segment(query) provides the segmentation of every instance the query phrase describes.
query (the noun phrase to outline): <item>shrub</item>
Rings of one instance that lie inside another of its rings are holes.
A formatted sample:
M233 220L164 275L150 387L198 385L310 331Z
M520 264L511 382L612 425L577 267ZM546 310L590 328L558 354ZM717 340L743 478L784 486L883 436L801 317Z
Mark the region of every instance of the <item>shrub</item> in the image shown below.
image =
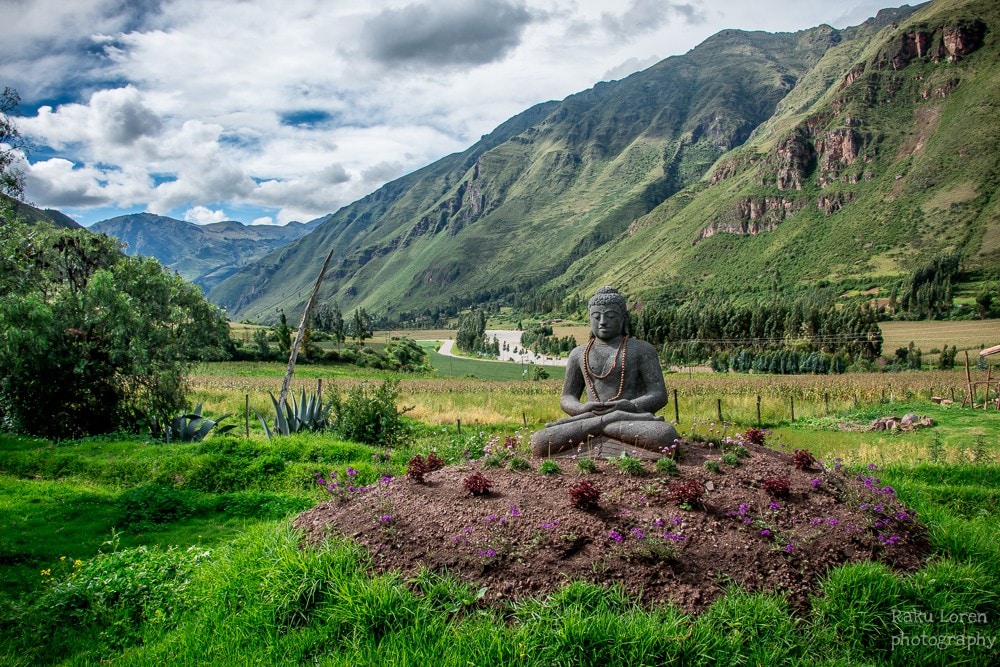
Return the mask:
M680 470L675 458L665 457L657 460L655 466L657 471L662 474L674 475L679 474Z
M634 457L630 457L624 450L618 457L609 457L608 459L618 470L620 474L627 475L637 475L642 473L644 469L644 465L642 460Z
M795 449L793 455L793 464L797 469L804 470L811 469L816 463L815 456L807 450L803 449Z
M525 471L531 469L531 464L524 458L519 456L515 456L510 459L509 468L514 471Z
M135 487L125 492L117 500L118 517L115 525L122 527L145 524L159 524L172 522L189 517L196 513L195 493L190 491L179 491L170 487L154 484Z
M763 483L763 487L766 493L771 496L777 498L787 498L790 494L790 481L788 477L772 477L764 479Z
M762 446L766 443L766 432L762 429L754 427L751 427L744 432L742 436L744 441L755 445Z
M736 451L730 451L723 454L721 458L722 462L726 464L734 467L740 465L740 458Z
M407 463L407 477L419 483L424 483L426 474L440 469L444 467L444 461L436 453L432 452L425 458L419 454L412 457Z
M581 509L589 509L597 507L601 493L600 489L591 482L587 480L581 480L569 488L569 493L572 506Z
M540 464L539 468L539 472L544 475L552 475L557 474L561 472L559 465L554 461L550 460L545 460Z
M598 470L596 463L592 458L582 458L577 461L577 467L580 472L587 474L595 474Z
M708 472L717 474L721 473L721 470L719 462L715 460L706 460L703 465L703 468Z
M402 416L413 407L396 408L399 394L399 380L385 380L379 387L371 388L366 381L351 388L345 400L333 390L330 399L333 416L333 427L343 438L371 445L398 446L408 443L412 437L411 430Z
M487 494L491 490L493 485L492 481L485 477L482 473L476 472L466 478L463 482L463 487L474 496L479 496Z
M701 498L705 491L705 487L703 483L696 479L689 479L687 480L678 480L671 484L667 494L668 499L681 505L692 506L700 502Z

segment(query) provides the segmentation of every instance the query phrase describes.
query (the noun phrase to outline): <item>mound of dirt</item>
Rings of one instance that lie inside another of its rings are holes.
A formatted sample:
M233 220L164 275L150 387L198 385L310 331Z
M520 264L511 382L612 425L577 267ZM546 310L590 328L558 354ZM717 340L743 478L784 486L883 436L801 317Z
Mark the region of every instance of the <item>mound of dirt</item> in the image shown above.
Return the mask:
M530 460L531 470L515 471L505 467L486 467L482 458L428 473L423 484L404 477L384 480L303 512L293 521L308 543L320 543L333 533L350 537L369 549L374 570L415 574L422 568L447 572L486 590L484 601L499 602L550 593L572 579L620 585L646 603L672 602L692 614L701 611L731 583L748 589L784 592L796 608L805 609L820 577L831 567L851 561L878 560L904 572L918 569L929 548L925 532L915 514L904 507L890 487L882 485L874 468L864 475L849 475L831 468L797 468L791 454L748 444L737 465L719 464L718 473L705 468L706 461L720 461L720 450L698 442L683 442L676 475L660 474L652 462L641 462L641 471L624 475L615 461L596 460L597 473L581 473L576 460L559 460L560 473L541 474L539 460ZM583 510L572 505L570 489L584 479L601 490L597 506ZM681 504L675 491L695 479L705 488L700 500ZM477 472L493 483L490 492L473 497L463 482Z

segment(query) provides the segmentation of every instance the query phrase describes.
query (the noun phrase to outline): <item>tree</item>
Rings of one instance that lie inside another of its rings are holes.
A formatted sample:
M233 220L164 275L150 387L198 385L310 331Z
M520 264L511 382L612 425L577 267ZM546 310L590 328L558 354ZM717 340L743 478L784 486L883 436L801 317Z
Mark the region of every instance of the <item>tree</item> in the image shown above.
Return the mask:
M279 325L277 332L279 350L284 354L288 354L291 347L291 331L287 322L287 318L283 310L280 314Z
M352 320L352 337L363 345L366 338L372 337L373 333L371 329L372 323L371 316L366 312L364 308L357 308L354 313Z
M226 317L198 289L150 258L124 257L116 240L84 230L56 230L44 225L27 227L8 219L0 228L0 246L5 250L0 268L0 416L5 427L30 434L58 438L117 431L136 431L152 417L166 418L185 407L187 366L190 361L224 358L232 352Z
M28 146L21 136L19 130L10 117L11 112L15 110L20 102L20 97L14 89L6 87L0 95L0 194L15 199L22 199L24 192L24 172L14 166L20 159L22 153L26 152Z

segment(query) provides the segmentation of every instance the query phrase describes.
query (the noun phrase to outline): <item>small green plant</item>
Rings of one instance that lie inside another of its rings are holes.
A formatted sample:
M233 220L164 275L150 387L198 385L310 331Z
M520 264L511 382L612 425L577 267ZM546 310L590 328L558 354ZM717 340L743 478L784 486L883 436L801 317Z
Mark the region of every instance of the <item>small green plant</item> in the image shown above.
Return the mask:
M944 461L945 455L942 439L938 433L934 433L928 447L928 454L930 462L935 463L940 463Z
M990 456L985 443L985 436L982 434L976 434L971 452L971 461L974 463L989 463Z
M540 464L539 468L539 472L544 475L554 475L560 473L561 469L557 463L551 459L547 459Z
M508 466L513 471L526 471L531 469L531 464L524 458L519 456L515 456L510 459Z
M281 435L285 436L302 431L317 431L324 430L328 425L328 417L332 403L324 403L318 393L310 393L308 397L303 387L298 400L293 394L291 403L286 399L283 406L279 404L278 399L269 392L275 414L274 427L273 432L260 412L254 411L264 429L266 436L269 440L276 436Z
M201 416L202 404L198 403L193 411L173 417L168 424L162 424L155 416L151 418L150 429L152 437L163 440L168 443L173 441L190 442L197 442L203 440L214 427L232 414L228 413L214 420ZM215 429L218 435L232 430L236 426L231 424Z
M719 461L713 460L712 459L704 461L703 467L706 471L717 474L721 473L721 469Z
M624 450L618 457L609 457L608 461L614 465L618 470L620 474L627 475L638 475L642 473L644 469L644 465L642 460L628 455Z
M666 457L656 460L655 467L658 473L672 475L676 475L680 473L679 467L675 459L669 457Z
M346 399L331 389L328 394L331 398L329 403L333 418L332 427L344 438L369 445L398 446L408 443L413 438L411 429L403 417L412 407L396 408L399 394L399 380L385 380L378 386L373 388L365 381L349 389Z
M586 457L588 458L582 458L577 460L577 468L579 472L586 474L594 474L598 472L597 464L592 458Z
M728 451L723 454L721 458L722 462L727 465L735 467L739 465L741 461L739 455L734 451Z

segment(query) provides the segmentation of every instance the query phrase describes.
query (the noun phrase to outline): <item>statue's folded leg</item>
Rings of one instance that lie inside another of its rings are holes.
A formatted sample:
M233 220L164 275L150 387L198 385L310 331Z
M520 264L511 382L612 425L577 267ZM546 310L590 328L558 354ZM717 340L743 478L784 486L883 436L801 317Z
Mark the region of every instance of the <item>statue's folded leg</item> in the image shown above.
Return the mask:
M636 420L632 421L618 421L607 425L604 430L604 434L629 445L646 450L657 452L663 452L665 448L670 447L679 436L673 425L661 420Z
M600 435L605 427L601 417L590 413L586 413L556 422L532 434L530 438L530 442L533 454L542 457L551 456L579 446L584 443L590 438Z

